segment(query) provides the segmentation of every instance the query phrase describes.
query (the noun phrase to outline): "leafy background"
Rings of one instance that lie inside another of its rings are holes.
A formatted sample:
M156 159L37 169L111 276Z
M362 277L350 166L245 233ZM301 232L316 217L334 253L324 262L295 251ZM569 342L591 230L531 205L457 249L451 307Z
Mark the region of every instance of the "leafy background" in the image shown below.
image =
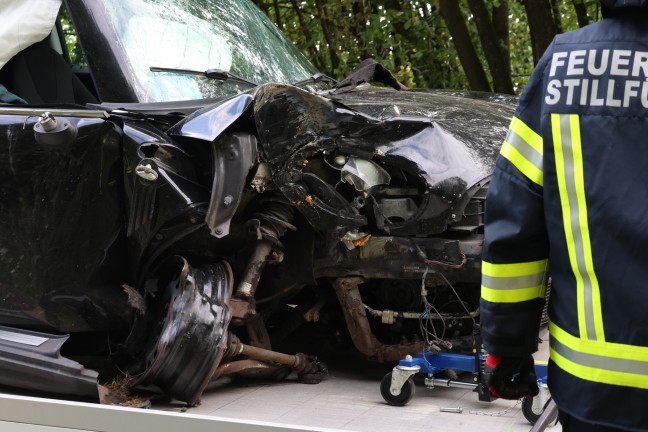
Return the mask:
M534 65L554 34L575 29L601 18L598 0L437 0L431 1L409 0L308 0L253 0L296 45L297 45L322 72L337 78L345 77L363 58L374 58L396 73L400 80L410 87L452 88L519 93L529 77ZM489 64L489 55L497 60L504 58L504 64L497 66ZM477 56L474 62L465 61L471 48ZM484 75L480 81L469 79L468 75ZM467 40L459 29L463 26L467 31Z

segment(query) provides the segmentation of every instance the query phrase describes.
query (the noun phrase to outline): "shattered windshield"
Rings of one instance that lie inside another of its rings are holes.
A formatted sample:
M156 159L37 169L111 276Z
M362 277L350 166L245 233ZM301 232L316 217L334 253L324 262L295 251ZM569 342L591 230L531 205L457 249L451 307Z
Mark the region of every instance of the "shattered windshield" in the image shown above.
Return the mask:
M201 72L211 69L219 69L257 83L271 82L292 83L311 77L317 71L283 34L248 0L176 0L172 2L165 0L112 0L106 6L119 41L123 47L134 75L135 89L140 102L156 102L225 97L249 89L251 85L235 80L209 77L199 74L186 73L187 70Z

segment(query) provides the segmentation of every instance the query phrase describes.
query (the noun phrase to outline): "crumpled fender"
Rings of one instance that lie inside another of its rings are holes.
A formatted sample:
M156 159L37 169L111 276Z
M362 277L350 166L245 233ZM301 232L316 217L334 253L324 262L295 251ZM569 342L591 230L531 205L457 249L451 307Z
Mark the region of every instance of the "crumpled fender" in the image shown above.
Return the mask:
M171 128L167 134L172 136L197 139L210 143L212 147L214 174L210 204L205 220L211 232L215 237L220 238L229 234L230 222L238 207L246 178L256 159L256 140L253 135L246 133L229 134L224 132L251 109L254 101L253 95L243 94L206 107L197 111Z
M254 99L250 94L242 94L212 105L208 106L193 113L189 116L169 129L167 134L171 136L176 136L192 138L212 142L250 109L253 103Z

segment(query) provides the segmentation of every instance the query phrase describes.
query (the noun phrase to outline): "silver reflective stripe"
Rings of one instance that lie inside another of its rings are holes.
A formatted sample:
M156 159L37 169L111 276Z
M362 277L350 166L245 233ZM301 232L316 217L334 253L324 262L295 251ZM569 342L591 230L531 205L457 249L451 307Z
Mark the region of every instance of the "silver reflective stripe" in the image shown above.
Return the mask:
M550 347L563 357L581 366L589 367L599 369L616 372L630 373L648 376L648 359L645 361L640 361L625 359L607 357L600 355L585 353L576 351L559 342L555 337L550 337Z
M17 343L25 345L36 346L40 346L49 339L47 338L31 335L22 334L8 331L0 330L0 340L3 340Z
M495 277L482 274L482 285L492 289L510 290L511 289L520 289L534 287L542 284L545 278L545 272L538 274L514 277Z
M564 159L564 175L569 203L569 207L571 211L569 216L575 251L576 265L584 286L584 303L586 330L588 338L592 340L596 340L596 334L593 314L592 297L592 281L585 262L585 249L580 221L580 213L587 210L579 208L578 195L575 180L575 167L570 119L571 115L560 115L560 127L562 144L562 148Z
M535 166L538 170L543 171L543 155L535 149L525 140L513 130L509 130L505 141L518 151L525 159Z

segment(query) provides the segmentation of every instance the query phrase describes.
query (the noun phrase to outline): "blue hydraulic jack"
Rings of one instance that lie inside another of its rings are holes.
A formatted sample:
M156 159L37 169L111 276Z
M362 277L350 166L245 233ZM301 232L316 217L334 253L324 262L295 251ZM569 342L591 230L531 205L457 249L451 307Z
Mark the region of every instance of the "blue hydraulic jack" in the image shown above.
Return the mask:
M424 381L427 388L444 387L451 387L470 388L477 393L480 401L490 402L496 399L488 389L482 378L484 373L485 355L476 352L472 355L466 355L447 353L420 352L416 358L408 355L389 373L385 375L381 383L381 393L385 401L392 405L402 406L408 403L415 393L415 386L413 376L418 373L428 374ZM551 398L547 385L547 362L535 362L536 375L538 379L539 393L536 397L525 397L522 401L522 410L526 419L533 424L537 421ZM472 373L472 382L458 381L440 377L445 370L468 372Z

